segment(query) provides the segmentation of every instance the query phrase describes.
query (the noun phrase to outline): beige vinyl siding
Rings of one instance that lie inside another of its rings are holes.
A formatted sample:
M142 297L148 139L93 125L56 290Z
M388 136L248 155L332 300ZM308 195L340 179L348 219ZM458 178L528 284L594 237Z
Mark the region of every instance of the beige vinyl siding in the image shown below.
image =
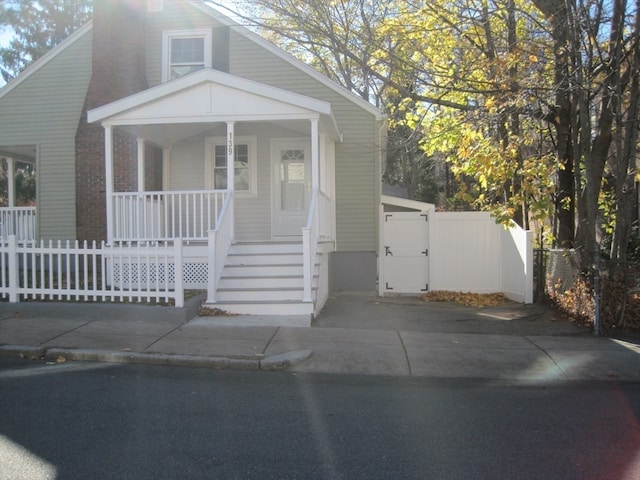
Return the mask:
M34 145L37 149L37 205L40 239L74 239L76 235L75 224L75 135L90 77L91 55L91 31L89 30L72 44L3 96L0 100L0 145Z
M230 73L264 83L330 102L332 106L340 131L343 135L343 142L336 144L336 189L337 243L340 251L376 251L377 240L380 179L379 146L376 142L378 135L378 123L373 115L282 59L260 48L254 43L239 34L232 32L230 38Z

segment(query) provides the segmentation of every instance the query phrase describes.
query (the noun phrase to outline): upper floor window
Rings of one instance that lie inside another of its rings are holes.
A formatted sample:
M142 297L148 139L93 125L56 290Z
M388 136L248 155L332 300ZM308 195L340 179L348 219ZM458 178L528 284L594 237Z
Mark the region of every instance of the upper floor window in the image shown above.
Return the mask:
M202 29L200 30L178 31L172 31L164 32L163 37L163 75L162 82L172 80L202 69L211 67L212 57L212 34L210 29Z

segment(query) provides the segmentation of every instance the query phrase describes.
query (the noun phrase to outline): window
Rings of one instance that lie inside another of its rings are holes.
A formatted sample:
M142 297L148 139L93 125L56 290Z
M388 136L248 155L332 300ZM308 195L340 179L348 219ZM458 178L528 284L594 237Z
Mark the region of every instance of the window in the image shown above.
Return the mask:
M212 34L210 29L205 29L201 30L183 31L164 32L163 39L163 75L162 82L172 80L202 69L211 67L212 58Z
M256 141L255 137L248 137L238 136L235 141L234 150L234 191L239 194L257 194L256 160ZM207 138L207 165L206 179L207 188L223 190L227 188L227 148L224 137Z

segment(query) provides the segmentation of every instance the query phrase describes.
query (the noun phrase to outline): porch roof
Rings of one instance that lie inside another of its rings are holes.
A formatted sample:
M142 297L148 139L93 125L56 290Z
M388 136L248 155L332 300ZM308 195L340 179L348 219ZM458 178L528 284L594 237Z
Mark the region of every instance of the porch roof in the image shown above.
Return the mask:
M185 131L194 131L198 125L232 121L240 122L244 121L295 122L302 120L319 119L322 130L340 141L341 137L330 103L211 69L205 69L195 73L157 86L92 110L87 113L89 123L99 121L106 126L182 125Z

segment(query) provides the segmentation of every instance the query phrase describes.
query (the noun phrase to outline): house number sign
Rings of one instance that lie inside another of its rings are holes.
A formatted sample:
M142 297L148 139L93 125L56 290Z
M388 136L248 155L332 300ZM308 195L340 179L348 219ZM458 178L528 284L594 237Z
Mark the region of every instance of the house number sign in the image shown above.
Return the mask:
M228 134L228 139L227 143L228 149L228 155L232 155L233 153L233 134L234 133L230 132Z

